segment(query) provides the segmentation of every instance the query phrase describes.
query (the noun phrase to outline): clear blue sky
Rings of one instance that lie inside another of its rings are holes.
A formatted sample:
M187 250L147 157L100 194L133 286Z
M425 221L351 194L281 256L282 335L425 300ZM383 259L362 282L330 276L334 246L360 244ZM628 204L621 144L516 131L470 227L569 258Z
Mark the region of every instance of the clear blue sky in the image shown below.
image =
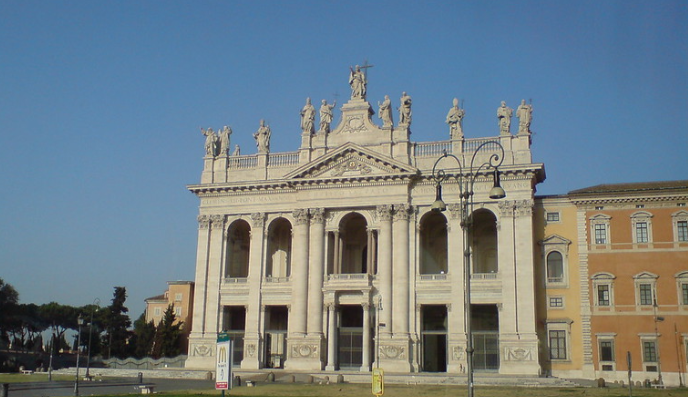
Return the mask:
M388 93L396 107L402 90L413 96L413 141L445 140L449 134L444 119L453 97L463 98L466 114L464 129L468 138L498 135L495 111L502 99L515 109L521 99L533 99L533 161L546 163L547 179L537 194L555 194L602 183L688 179L688 1L451 1L309 1L287 2L219 1L46 1L0 0L0 231L0 277L17 288L22 303L90 304L96 297L108 305L115 285L127 287L132 320L143 311L145 298L162 293L168 280L194 279L198 201L184 186L200 182L204 141L198 127L233 127L232 144L239 143L243 154L256 153L252 135L262 117L273 127L272 152L297 150L299 142L299 112L306 98L348 100L348 67L367 60L375 66L369 72L368 99L374 104Z

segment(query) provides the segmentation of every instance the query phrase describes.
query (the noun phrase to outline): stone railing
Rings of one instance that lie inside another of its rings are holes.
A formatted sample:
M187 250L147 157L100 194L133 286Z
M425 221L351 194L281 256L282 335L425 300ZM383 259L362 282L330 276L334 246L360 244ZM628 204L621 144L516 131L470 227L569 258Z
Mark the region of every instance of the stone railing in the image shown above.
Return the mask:
M420 280L423 281L430 281L443 280L447 280L447 274L421 274L420 276Z
M437 142L430 142L414 143L414 151L413 155L416 157L438 157L442 155L445 151L448 153L452 153L452 145L451 141L441 141Z
M258 163L257 155L247 155L245 156L230 156L228 159L228 168L233 169L247 169L256 168Z
M177 368L183 368L187 357L186 355L180 355L180 356L169 358L170 357L165 357L158 359L153 359L149 357L140 359L130 358L121 359L115 358L107 359L103 360L103 364L110 368L145 369Z
M283 153L268 154L268 167L281 167L297 165L299 162L299 152L285 152Z

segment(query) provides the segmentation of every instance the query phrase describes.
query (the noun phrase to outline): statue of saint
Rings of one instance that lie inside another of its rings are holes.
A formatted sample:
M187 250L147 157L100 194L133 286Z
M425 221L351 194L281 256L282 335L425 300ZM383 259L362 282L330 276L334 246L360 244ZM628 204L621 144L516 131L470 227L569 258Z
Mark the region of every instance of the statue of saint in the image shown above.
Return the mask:
M384 100L381 104L378 100L378 105L379 109L378 116L383 122L383 127L391 127L393 123L392 116L391 101L388 95L386 95Z
M319 132L329 133L331 124L333 120L333 114L332 110L336 105L336 101L332 104L327 104L326 100L323 98L319 113L320 119Z
M526 103L525 99L523 99L517 110L516 114L519 119L519 129L518 134L530 134L530 124L531 126L533 108L532 105Z
M256 145L259 153L269 153L269 147L271 132L270 127L265 125L264 119L261 119L259 128L253 135L256 141Z
M450 127L450 139L462 139L464 136L462 128L462 120L465 114L465 110L458 107L458 99L454 97L453 102L453 107L449 111L446 118L446 122Z
M513 109L507 107L505 101L502 101L500 106L497 110L498 125L499 125L501 135L509 135L510 133L511 118L513 115Z
M311 99L307 97L306 104L303 108L300 113L301 117L301 129L304 134L313 134L314 130L315 108L311 103Z
M232 156L240 156L240 146L237 144L236 144L233 153L232 151Z
M365 99L366 95L367 83L365 74L361 70L360 66L356 65L355 69L350 66L350 72L349 83L352 91L351 98L354 99Z
M404 125L410 126L412 117L412 109L411 111L412 100L410 96L405 92L403 92L400 101L400 106L399 110L400 116L399 121L399 125L406 124Z
M217 143L218 137L214 132L212 128L205 129L201 128L202 134L206 136L205 145L205 152L206 156L213 157L217 155Z
M226 156L228 153L230 141L230 136L232 132L231 128L225 125L219 134L219 155Z

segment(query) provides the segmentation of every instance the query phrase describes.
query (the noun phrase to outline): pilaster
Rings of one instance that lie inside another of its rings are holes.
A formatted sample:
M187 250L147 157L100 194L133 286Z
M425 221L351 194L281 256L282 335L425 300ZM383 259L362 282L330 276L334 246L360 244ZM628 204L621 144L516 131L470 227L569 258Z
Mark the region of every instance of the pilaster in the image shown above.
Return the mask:
M246 369L256 369L260 368L260 355L256 353L262 351L261 339L260 335L261 315L261 297L260 288L264 270L263 267L264 260L263 259L266 241L265 224L266 215L263 213L253 213L251 216L252 226L251 233L248 281L249 289L249 296L246 314L246 324L244 340L244 357L241 364L241 368ZM254 351L254 355L249 353Z

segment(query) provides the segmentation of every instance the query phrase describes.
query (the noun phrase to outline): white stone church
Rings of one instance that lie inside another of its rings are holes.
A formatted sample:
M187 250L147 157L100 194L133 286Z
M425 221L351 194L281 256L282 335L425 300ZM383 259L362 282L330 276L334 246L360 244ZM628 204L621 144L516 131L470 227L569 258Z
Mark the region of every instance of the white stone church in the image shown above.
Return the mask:
M193 321L186 367L213 369L217 332L227 331L235 344L233 363L243 369L276 368L311 371L368 371L378 366L389 372L434 372L463 373L466 369L466 319L464 313L464 246L457 181L449 178L442 186L447 212L431 211L437 190L432 167L445 151L460 159L464 172L476 172L474 191L470 305L475 370L511 374L536 375L540 372L535 297L533 210L535 186L546 178L543 164L532 162L529 108L518 108L518 132L511 133L512 109L501 106L496 137L465 138L461 125L463 113L455 101L447 117L448 141L411 142L411 96L402 95L398 120L393 120L389 98L379 105L378 116L366 99L367 76L358 68L350 69L351 98L340 107L341 122L331 126L333 105L323 101L319 111L308 100L301 113L301 146L294 152L270 153L270 127L262 122L255 135L259 153L244 156L229 150L229 127L217 132L206 130L206 154L200 183L188 187L200 200ZM494 183L492 172L467 168L476 153L476 165L488 159L491 143L474 152L486 141L497 141L505 150L499 172L506 197L495 201L487 196ZM456 174L457 164L442 160L438 166Z

